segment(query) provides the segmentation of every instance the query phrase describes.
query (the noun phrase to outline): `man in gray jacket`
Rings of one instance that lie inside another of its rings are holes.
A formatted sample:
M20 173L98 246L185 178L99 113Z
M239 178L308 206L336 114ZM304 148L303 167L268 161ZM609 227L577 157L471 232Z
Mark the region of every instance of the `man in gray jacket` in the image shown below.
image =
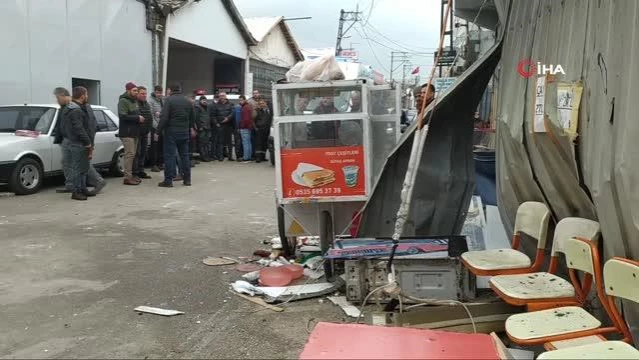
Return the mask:
M153 92L147 101L151 109L152 117L153 118L151 131L152 139L150 153L150 161L152 166L151 171L154 172L159 172L163 168L162 147L162 137L157 130L159 123L163 105L163 89L161 85L156 85Z

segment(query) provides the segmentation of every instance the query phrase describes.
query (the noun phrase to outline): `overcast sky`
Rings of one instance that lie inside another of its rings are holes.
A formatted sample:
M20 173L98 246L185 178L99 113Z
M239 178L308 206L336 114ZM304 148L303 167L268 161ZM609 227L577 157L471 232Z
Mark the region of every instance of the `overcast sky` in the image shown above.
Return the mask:
M362 21L355 25L346 35L351 37L343 40L342 47L346 49L352 47L360 53L360 59L384 74L388 78L391 59L391 51L410 51L410 70L420 65L421 80L427 78L433 59L433 53L438 45L439 35L441 0L310 0L306 1L294 0L234 0L243 17L270 16L299 17L312 16L312 19L288 22L300 47L309 48L335 47L340 9L354 12L358 4L361 12ZM394 79L401 80L402 75L402 67L395 63ZM429 53L424 55L419 53Z

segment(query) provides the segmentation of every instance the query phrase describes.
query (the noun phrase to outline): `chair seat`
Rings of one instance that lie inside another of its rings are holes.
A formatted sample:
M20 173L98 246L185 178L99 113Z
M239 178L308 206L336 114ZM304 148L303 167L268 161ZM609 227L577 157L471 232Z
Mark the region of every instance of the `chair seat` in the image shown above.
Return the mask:
M568 281L562 278L552 274L544 272L538 272L536 273L514 275L502 275L494 276L488 281L498 290L510 297L517 299L529 300L530 299L547 299L575 297L575 290L572 284Z
M607 341L603 342L572 347L564 349L545 352L539 355L536 359L544 359L548 360L555 359L624 359L639 359L639 352L637 349L626 343L621 341Z
M570 347L580 346L589 344L593 344L603 342L607 340L599 335L590 335L592 336L587 336L571 339L553 341L548 343L550 345L556 350L563 349Z
M596 329L601 326L601 322L582 308L574 306L569 306L512 315L505 321L505 330L512 339L528 340L538 339Z
M462 254L461 257L469 265L474 268L481 270L498 270L526 268L531 267L531 261L529 257L522 252L512 249L490 249L492 250L474 251L470 251Z

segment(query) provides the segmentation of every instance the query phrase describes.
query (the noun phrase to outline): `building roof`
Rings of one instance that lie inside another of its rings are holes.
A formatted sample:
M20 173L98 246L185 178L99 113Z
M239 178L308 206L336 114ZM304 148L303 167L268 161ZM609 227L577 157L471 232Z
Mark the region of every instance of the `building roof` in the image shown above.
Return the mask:
M237 8L232 0L206 0L209 1L221 1L224 7L227 11L233 22L240 32L246 43L250 46L257 45L258 41L252 36L247 26L244 22ZM189 3L189 0L155 0L162 9L165 14L174 12L175 11Z
M250 32L257 42L258 43L262 41L276 26L279 26L283 33L289 47L293 53L297 61L301 61L304 60L304 56L302 52L294 38L290 29L284 20L284 16L277 16L273 17L261 17L243 18Z
M231 17L232 20L238 29L241 33L247 44L247 45L252 46L257 45L258 41L254 38L235 5L233 0L221 0L223 5Z

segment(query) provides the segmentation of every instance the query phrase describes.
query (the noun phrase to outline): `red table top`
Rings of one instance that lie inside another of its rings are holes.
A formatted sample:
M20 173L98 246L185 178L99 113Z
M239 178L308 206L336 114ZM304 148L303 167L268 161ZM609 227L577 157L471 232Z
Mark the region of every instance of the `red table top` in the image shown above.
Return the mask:
M493 340L488 334L471 334L409 328L374 326L358 324L337 324L320 322L315 327L299 359L408 359L483 359L500 360Z

